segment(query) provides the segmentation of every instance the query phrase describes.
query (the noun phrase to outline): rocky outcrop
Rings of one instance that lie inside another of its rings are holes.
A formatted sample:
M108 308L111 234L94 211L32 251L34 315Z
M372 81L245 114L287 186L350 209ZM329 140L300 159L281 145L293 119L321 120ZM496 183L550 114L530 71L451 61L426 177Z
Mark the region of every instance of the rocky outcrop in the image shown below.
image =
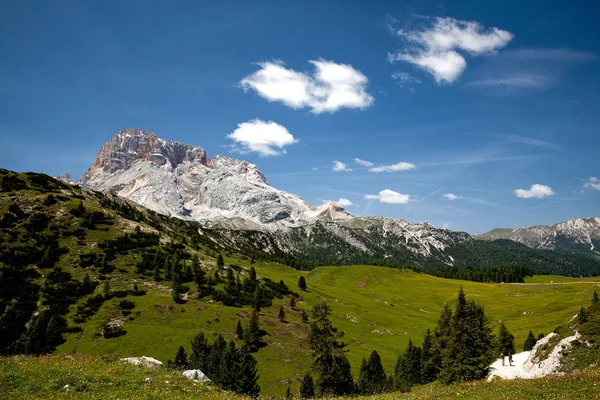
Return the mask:
M142 357L137 357L121 358L120 360L124 362L130 363L130 364L142 366L150 368L159 368L163 366L163 363L160 361L151 357L141 356Z
M197 369L193 369L195 370L187 370L183 372L183 375L188 378L194 380L202 381L206 381L210 382L210 379L201 371Z

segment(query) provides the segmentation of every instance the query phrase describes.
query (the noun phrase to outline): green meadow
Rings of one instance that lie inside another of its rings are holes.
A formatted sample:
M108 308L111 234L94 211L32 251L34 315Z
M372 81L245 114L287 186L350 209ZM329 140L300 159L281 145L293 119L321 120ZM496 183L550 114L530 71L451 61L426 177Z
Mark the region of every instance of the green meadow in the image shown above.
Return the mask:
M494 329L502 320L514 335L517 348L521 348L529 331L546 334L575 315L582 305L588 305L594 289L600 290L600 278L577 279L552 276L533 276L524 284L493 284L448 280L404 270L369 266L322 267L309 272L302 272L277 264L256 264L257 276L277 280L283 279L289 287L299 292L301 297L292 310L287 299L275 300L273 306L262 310L260 316L261 326L267 333L262 339L267 345L255 354L258 362L262 395L282 395L290 384L293 393L297 393L300 378L309 370L312 361L307 343L308 325L301 322L301 309L309 312L312 305L327 300L333 307L333 324L345 333L344 341L348 344L348 357L357 376L361 359L375 349L380 353L386 370L391 372L400 351L404 349L410 337L419 346L426 329L434 329L443 303L453 304L461 284L468 298L474 298L483 305ZM248 307L240 308L226 307L216 303L192 300L193 287L186 305L173 303L168 288L149 283L145 287L140 280L139 286L149 290L145 296L127 296L137 304L129 317L123 317L117 306L120 299L113 299L104 304L98 313L85 324L82 332L67 334L67 342L57 349L58 353L80 353L93 355L150 356L165 362L173 357L178 346L183 345L189 351L189 340L201 330L210 336L221 333L227 338L236 340L234 333L238 319L246 325L252 310ZM127 334L118 338L104 339L99 335L105 322L117 318L124 318ZM125 273L120 280L113 276L113 287L132 286ZM301 292L295 284L301 275L305 276L309 291ZM280 305L284 306L286 317L284 322L278 321L277 314ZM245 268L251 265L232 258L225 263L235 262Z

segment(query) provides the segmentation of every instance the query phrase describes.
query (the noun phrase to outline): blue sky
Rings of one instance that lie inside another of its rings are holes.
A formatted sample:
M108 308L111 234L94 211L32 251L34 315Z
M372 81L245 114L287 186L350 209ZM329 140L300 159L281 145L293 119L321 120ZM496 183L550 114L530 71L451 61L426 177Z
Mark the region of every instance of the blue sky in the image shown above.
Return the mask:
M479 234L495 227L515 227L554 223L571 218L600 215L600 129L600 30L597 25L598 6L594 2L506 1L493 2L385 1L304 1L213 2L111 1L1 2L0 9L0 124L1 167L21 171L37 171L57 175L68 171L76 180L93 161L98 149L119 129L134 127L154 132L161 137L204 147L210 156L225 154L259 164L271 185L299 195L311 203L344 199L352 203L346 208L357 215L385 215Z

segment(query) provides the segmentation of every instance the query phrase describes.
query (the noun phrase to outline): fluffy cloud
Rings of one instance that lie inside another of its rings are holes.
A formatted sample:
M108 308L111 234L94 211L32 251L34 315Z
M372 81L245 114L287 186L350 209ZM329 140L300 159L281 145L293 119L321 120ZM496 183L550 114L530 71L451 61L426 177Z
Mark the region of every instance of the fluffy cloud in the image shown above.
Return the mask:
M596 177L592 176L585 182L584 187L585 188L592 188L596 190L600 190L600 179Z
M441 196L449 200L456 200L462 198L462 196L458 196L451 193L446 193Z
M281 61L259 63L260 70L242 79L239 84L246 91L252 89L270 102L279 101L295 109L307 107L315 114L326 112L334 112L342 108L365 108L371 105L375 100L366 90L368 78L350 65L323 60L311 60L310 63L316 68L312 75L286 68Z
M333 167L333 171L338 172L352 171L352 169L348 167L347 166L347 165L339 161L333 161L334 166Z
M416 168L415 164L404 162L400 162L395 164L389 165L381 165L377 167L370 168L369 171L372 172L376 173L387 172L394 172L411 170Z
M293 144L299 141L283 126L271 121L266 122L259 119L255 119L250 121L239 124L236 130L226 136L240 146L233 145L233 150L243 153L252 152L256 152L264 156L272 156L285 153L284 146Z
M456 51L461 50L475 56L494 52L508 44L515 37L512 33L495 27L486 29L476 22L437 17L429 27L412 31L397 30L396 34L415 46L408 51L400 51L387 55L390 62L404 61L415 65L432 74L437 83L452 83L458 78L467 66L466 59Z
M518 189L514 191L517 197L522 198L542 198L547 196L551 196L555 194L549 186L537 184L533 184L529 190L522 189Z
M368 194L363 197L367 200L378 200L382 203L397 204L407 204L410 200L410 196L406 194L401 194L397 192L393 191L389 189L385 189L381 191L376 195L370 195Z
M359 158L354 158L355 163L356 163L362 166L369 167L371 167L375 164L369 161L363 160Z
M345 198L341 198L336 202L340 205L344 207L352 206L353 204L349 199Z

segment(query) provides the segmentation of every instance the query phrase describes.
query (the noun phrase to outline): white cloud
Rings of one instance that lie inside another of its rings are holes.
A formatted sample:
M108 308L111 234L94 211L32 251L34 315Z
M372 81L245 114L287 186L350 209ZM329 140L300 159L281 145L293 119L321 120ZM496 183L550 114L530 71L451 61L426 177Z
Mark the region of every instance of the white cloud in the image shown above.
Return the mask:
M317 171L320 169L318 167L314 167L313 166L312 171Z
M421 80L412 76L409 74L405 72L394 72L391 76L393 79L397 81L401 88L411 83L420 84Z
M532 138L518 135L505 135L500 134L496 135L489 135L491 136L501 138L511 142L519 143L524 144L531 145L539 147L552 149L555 150L562 150L562 147L556 144L546 141Z
M596 190L600 190L600 179L596 177L592 176L585 182L584 187L585 188L592 188Z
M359 158L354 158L355 163L356 163L362 166L369 167L371 167L375 164L369 161L363 160Z
M416 168L415 164L404 162L400 162L395 164L389 165L381 165L378 167L374 167L369 169L370 172L378 173L385 172L394 172L411 170Z
M451 193L446 193L441 196L447 199L453 201L451 200L456 200L462 198L462 196L458 196Z
M529 190L522 189L518 189L514 191L517 197L522 198L542 198L547 196L551 196L555 194L549 186L537 184L533 184Z
M345 198L341 198L336 202L340 205L344 207L352 206L353 204L349 199Z
M264 156L273 156L285 153L283 147L298 142L290 132L283 126L271 121L266 122L259 119L255 119L250 121L238 124L238 128L227 136L242 147L233 146L234 150L242 153L251 152L257 152ZM281 149L279 152L276 148Z
M366 108L374 102L374 98L365 90L368 83L367 77L350 65L337 63L320 59L308 61L315 67L315 72L311 75L286 68L283 62L279 61L258 63L261 69L241 80L239 84L246 91L252 89L269 101L279 101L295 109L307 107L315 114L326 112L334 112L342 108Z
M348 167L347 166L347 165L339 161L333 161L334 166L333 167L333 171L337 172L352 171L352 169Z
M437 83L452 83L458 78L467 66L466 59L456 50L463 50L473 56L492 53L508 44L514 37L513 33L494 27L487 30L476 21L463 21L452 18L446 18L436 17L431 27L413 31L398 30L396 34L415 46L408 51L399 51L393 54L388 54L389 62L403 61L413 64L429 72L435 79Z
M370 195L368 194L363 197L367 200L378 200L382 203L397 204L407 204L410 200L410 196L406 194L401 194L397 192L393 191L389 189L385 189L381 191L376 195Z

